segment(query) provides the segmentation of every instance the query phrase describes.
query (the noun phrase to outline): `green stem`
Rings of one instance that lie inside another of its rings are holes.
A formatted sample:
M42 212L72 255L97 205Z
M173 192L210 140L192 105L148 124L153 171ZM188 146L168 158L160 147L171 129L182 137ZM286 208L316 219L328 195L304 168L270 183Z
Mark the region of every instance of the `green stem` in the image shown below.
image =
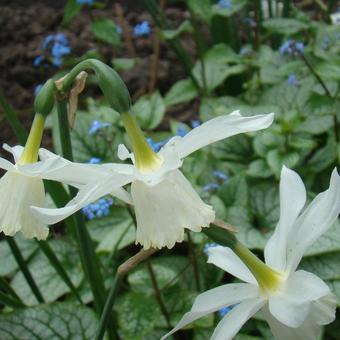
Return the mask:
M26 131L18 119L17 115L9 103L6 99L2 90L0 90L0 105L2 108L7 119L20 143L20 144L24 145L26 141L28 135Z
M170 329L172 328L170 320L170 316L165 305L163 297L160 289L158 285L157 279L151 263L151 259L147 259L146 262L147 266L151 279L155 294L156 299L159 305L161 311L164 317L168 327Z
M24 306L24 304L21 299L16 293L10 285L4 278L0 277L0 289L1 289L9 294L16 300Z
M189 247L189 251L192 265L194 277L195 279L196 289L199 293L201 289L200 283L200 280L198 267L197 258L195 252L194 245L191 239L190 232L189 230L187 233Z
M12 297L7 295L4 293L0 291L0 303L4 305L6 305L10 307L15 309L16 308L24 308L25 306L23 303L16 299Z
M123 278L123 276L117 273L112 283L109 294L104 307L103 312L101 316L95 339L99 340L103 339L105 331L108 327L108 322L109 322L112 311L113 306L117 297Z
M75 296L78 301L82 304L83 303L81 299L77 290L73 284L67 273L61 264L59 260L47 242L43 241L37 241L38 244L40 248L48 259L58 274L69 288Z
M267 0L268 7L269 17L272 18L273 16L272 1L273 0Z
M94 249L93 245L85 225L83 217L80 212L74 213L74 218L76 230L76 236L79 247L80 255L82 264L87 280L89 283L93 294L96 310L100 314L104 308L106 296L104 282L101 274L99 264ZM57 101L57 105L59 124L59 128L62 151L63 156L73 162L73 155L68 121L67 112L67 99L62 99ZM69 187L70 192L73 197L77 194L77 190L73 187ZM117 338L113 332L112 328L108 328L108 333L111 338Z
M306 55L302 54L301 57L305 64L324 90L326 94L329 98L333 100L334 99L330 92L325 83L316 71L312 65L305 56ZM333 111L332 117L333 115L333 123L335 138L336 142L339 143L340 139L339 132L339 124L337 118L337 113Z
M24 276L34 295L39 303L43 303L45 302L43 297L33 277L30 272L22 254L14 238L10 237L6 237L6 239L11 250L17 262L20 269Z

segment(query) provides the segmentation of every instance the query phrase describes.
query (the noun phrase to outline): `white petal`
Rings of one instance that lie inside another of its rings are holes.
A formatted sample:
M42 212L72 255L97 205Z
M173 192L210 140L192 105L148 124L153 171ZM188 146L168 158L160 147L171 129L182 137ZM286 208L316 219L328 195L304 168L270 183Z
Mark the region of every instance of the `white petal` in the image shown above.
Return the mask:
M294 232L292 228L298 216L305 204L306 200L306 192L305 187L299 175L295 172L284 166L283 167L281 172L280 187L280 219L274 233L267 243L264 251L266 264L279 271L284 271L286 267L287 255L287 243L290 232Z
M134 154L129 152L129 151L125 145L123 144L119 144L118 146L118 150L117 154L119 159L122 160L131 159L134 164Z
M274 117L274 113L260 115L249 117L243 117L237 112L234 113L214 118L204 123L198 127L192 130L182 138L171 139L167 144L171 145L176 148L176 150L181 158L185 157L197 150L212 143L240 133L248 132L260 130L268 127L272 124Z
M25 237L29 238L46 239L49 231L45 225L35 218L29 208L31 204L42 206L45 200L45 194L43 182L41 179L27 177L15 172L7 172L0 180L0 231L3 231L5 235L13 236L19 231L21 231Z
M317 239L329 229L338 217L340 210L340 177L337 172L336 167L332 173L329 189L317 195L308 207L296 221L296 229L291 234L288 244L288 264L291 272L295 270L307 248L313 244Z
M311 316L315 322L319 325L325 325L329 324L335 320L336 314L337 303L336 298L334 294L330 292L330 293L316 301L313 301L312 304L311 312Z
M17 162L20 158L24 149L24 147L20 145L17 145L13 147L11 147L7 144L3 144L3 149L4 149L13 155L15 163L17 163Z
M116 175L111 175L101 179L101 180L84 186L78 193L64 208L54 209L31 207L34 214L42 221L47 224L54 224L66 218L82 208L87 205L108 194L113 193L119 189L120 187L125 185L131 181L131 177L126 175L114 174Z
M8 171L11 170L13 170L15 166L12 163L5 159L0 157L0 168L1 168Z
M131 191L137 219L137 232L136 243L140 243L146 249L151 247L158 248L166 246L171 249L176 243L183 241L184 235L184 227L194 231L200 231L202 227L207 227L215 218L215 214L211 207L203 202L190 183L179 170L175 170L167 174L163 181L155 185L150 186L141 181L132 182Z
M259 288L253 285L240 283L242 284L227 284L207 291L197 296L191 310L183 316L179 323L169 333L162 337L162 340L166 338L178 330L198 319L206 315L216 311L224 307L230 306L244 301L249 302L245 300L251 300L257 297L259 293L258 289Z
M289 327L275 319L268 311L265 315L266 319L275 338L275 340L315 340L320 339L321 331L321 327L312 320L314 319L308 318L304 321L300 327L295 328Z
M265 303L265 300L261 298L255 298L242 302L236 306L220 321L215 330L210 340L231 340L238 332L243 325L255 314L256 314Z
M317 300L324 296L327 296L330 292L329 287L319 278L315 275L305 271L301 270L292 274L287 280L284 287L280 293L269 297L269 309L272 315L283 324L295 328L300 326L305 320L310 312L312 302Z
M208 259L208 263L212 263L227 272L238 278L243 281L257 285L257 281L253 275L247 267L240 259L230 248L220 246L212 247L207 250L209 255Z

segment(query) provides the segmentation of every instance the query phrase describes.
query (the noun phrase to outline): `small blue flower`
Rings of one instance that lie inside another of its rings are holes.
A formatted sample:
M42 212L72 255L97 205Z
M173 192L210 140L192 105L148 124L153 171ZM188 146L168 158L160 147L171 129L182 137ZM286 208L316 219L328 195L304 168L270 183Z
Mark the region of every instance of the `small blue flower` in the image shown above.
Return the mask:
M298 85L298 81L296 75L294 74L292 74L288 76L287 83L290 86L294 86Z
M192 120L191 119L190 124L193 129L201 125L201 122L198 120Z
M41 55L40 55L36 57L35 58L33 62L33 66L36 67L40 66L43 61L44 61L45 57Z
M121 26L117 25L116 26L116 31L120 36L122 34L123 30Z
M38 84L35 88L34 90L34 94L36 97L38 93L39 93L43 86L42 84Z
M204 252L207 257L209 254L209 249L215 247L219 245L215 243L206 243L204 246L203 252Z
M217 170L213 171L214 178L215 177L220 180L225 181L227 181L229 179L228 174L227 176L224 172Z
M165 140L158 142L154 142L152 138L147 138L147 141L149 145L153 150L153 151L157 152L160 151L161 148L166 144L167 140Z
M244 17L242 20L245 25L249 27L253 28L257 26L257 24L252 18L248 17Z
M43 42L42 47L44 49L46 49L50 44L50 43L54 41L55 36L53 34L49 34L51 35L46 36Z
M252 49L248 46L244 46L240 49L239 54L242 56L246 56L244 55L250 54L251 50Z
M223 317L232 310L232 307L224 307L218 311L219 315L222 317Z
M217 183L210 183L208 184L203 187L203 191L208 192L213 191L219 189L220 185Z
M133 30L133 35L136 37L147 36L151 33L151 29L148 21L143 21L135 26Z
M187 133L188 132L184 124L179 124L178 128L177 129L176 135L182 137L184 137Z
M52 56L57 57L62 57L62 56L70 54L71 50L70 47L61 43L58 42L54 44L51 50Z
M94 3L94 0L76 0L77 4L84 5L82 4L86 4L89 5Z
M296 41L290 39L283 43L279 49L280 53L282 56L289 55L302 55L304 52L304 45L302 42Z
M90 135L94 135L95 134L101 129L102 129L111 125L110 123L94 120L91 124L88 132Z
M218 7L220 7L222 9L231 9L232 7L232 2L229 0L219 0L217 3Z
M110 208L113 204L113 199L102 198L101 199L82 208L82 212L86 217L88 220L92 220L96 218L99 218L110 215Z
M67 38L64 33L59 33L55 34L51 34L45 37L42 47L45 50L49 50L52 56L52 64L58 67L61 66L63 61L63 57L71 53L71 49Z
M86 163L91 164L100 164L102 160L101 159L96 157L93 157Z

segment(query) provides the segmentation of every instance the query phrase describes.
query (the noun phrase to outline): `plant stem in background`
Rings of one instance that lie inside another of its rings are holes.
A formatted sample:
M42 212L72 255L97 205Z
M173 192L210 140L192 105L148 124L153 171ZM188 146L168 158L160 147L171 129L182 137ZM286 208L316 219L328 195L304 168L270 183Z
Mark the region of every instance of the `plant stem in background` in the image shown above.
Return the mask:
M73 215L75 220L76 233L76 237L79 247L81 260L86 277L90 285L93 295L97 312L100 314L104 308L106 296L103 278L100 272L100 269L91 239L86 228L81 212L78 212ZM63 156L73 162L73 155L67 113L67 99L59 99L57 102L57 106L59 122L60 139L61 143ZM108 328L108 332L111 339L119 338L114 334L112 325L114 324L112 320L111 327ZM70 187L70 192L72 196L76 196L77 192L76 188Z
M260 0L256 0L254 3L255 20L256 24L254 28L254 34L255 32L254 41L254 46L255 50L258 50L260 45L260 29L262 24L261 21L261 2Z
M10 295L11 295L13 299L17 301L17 303L21 305L22 307L25 306L21 299L20 298L13 289L7 281L1 277L0 278L0 289L1 289L6 292Z
M103 339L104 334L108 324L113 307L115 301L122 281L123 280L123 276L117 273L113 280L110 291L105 304L96 335L96 340L100 340Z
M290 2L292 1L288 0L284 0L283 3L284 1L283 8L283 14L282 12L283 16L282 14L283 17L288 17L289 15L291 5Z
M24 276L34 295L39 303L43 303L45 302L43 297L32 275L18 246L17 245L16 241L11 237L6 237L6 239L11 250L21 271Z
M326 94L330 99L334 100L334 99L330 92L325 83L315 70L312 65L307 59L303 53L301 57L305 64L324 90ZM336 112L333 112L332 117L333 115L333 123L335 138L335 139L338 144L340 140L339 131L339 125Z
M64 269L60 262L48 243L49 242L43 241L37 241L38 244L40 248L43 252L59 275L70 289L75 296L78 301L82 304L83 303L79 295L77 290L73 284L67 273Z
M200 280L199 273L197 259L195 252L194 245L191 238L190 231L187 232L187 233L190 257L192 265L194 277L195 279L196 289L199 293L201 290Z
M23 303L16 299L11 296L7 295L0 291L0 304L2 304L6 306L8 306L15 309L16 308L24 308L25 306Z
M167 42L167 43L177 56L183 67L183 68L187 75L190 78L197 89L201 89L197 81L192 72L193 63L189 55L183 47L177 37L173 39ZM167 21L164 15L159 6L155 0L141 0L142 3L145 9L149 12L152 17L154 22L158 27L160 29L170 29Z
M0 90L0 105L2 108L6 117L14 132L20 144L24 145L26 141L28 135L26 131L20 122L17 117L17 115L5 97L2 90Z
M170 329L172 328L170 320L169 312L167 311L162 294L159 288L156 276L152 266L151 260L147 258L146 262L147 266L151 279L155 294L156 299L159 305L161 311L164 317L168 327Z
M273 16L272 0L267 0L268 9L269 17L272 18Z

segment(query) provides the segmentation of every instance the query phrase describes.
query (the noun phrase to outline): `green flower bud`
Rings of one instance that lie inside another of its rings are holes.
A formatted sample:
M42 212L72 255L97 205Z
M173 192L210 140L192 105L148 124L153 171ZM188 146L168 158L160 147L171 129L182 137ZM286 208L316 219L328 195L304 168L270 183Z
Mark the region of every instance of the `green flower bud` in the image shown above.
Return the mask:
M46 82L35 98L34 105L35 112L40 114L46 117L52 110L54 105L56 89L55 85L54 80L50 79L46 81Z
M234 234L222 228L214 226L210 226L209 228L203 228L202 231L205 234L213 241L218 244L233 249L236 245L238 242Z

